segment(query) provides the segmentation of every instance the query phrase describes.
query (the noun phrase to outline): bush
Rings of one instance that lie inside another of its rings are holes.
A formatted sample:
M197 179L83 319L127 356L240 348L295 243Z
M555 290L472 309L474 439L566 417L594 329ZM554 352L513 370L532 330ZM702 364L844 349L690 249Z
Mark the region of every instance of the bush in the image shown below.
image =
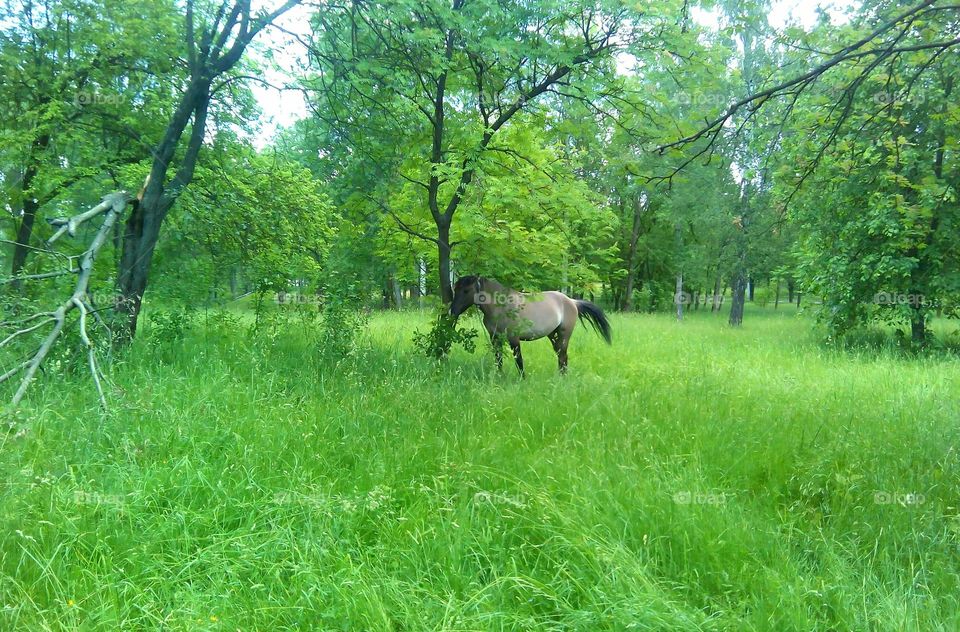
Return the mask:
M319 332L319 349L322 356L328 359L339 360L351 355L355 349L358 335L366 327L368 320L368 312L361 308L359 298L352 288L343 288L343 293L332 294L325 297L321 313L322 317Z
M420 352L429 357L439 361L447 357L455 344L460 344L468 353L473 353L476 346L477 331L472 329L461 329L456 326L457 320L447 312L447 307L442 307L437 311L434 323L429 332L414 331L413 344Z
M157 346L167 346L182 341L186 333L192 327L192 315L185 309L174 310L159 309L150 311L149 326L146 337L150 345Z

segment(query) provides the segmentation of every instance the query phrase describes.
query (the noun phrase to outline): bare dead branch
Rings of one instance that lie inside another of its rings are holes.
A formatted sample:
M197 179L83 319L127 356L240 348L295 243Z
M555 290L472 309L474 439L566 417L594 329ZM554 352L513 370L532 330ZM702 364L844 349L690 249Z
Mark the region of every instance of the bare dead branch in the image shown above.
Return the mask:
M0 349L21 336L34 332L51 323L53 327L29 358L0 376L0 384L22 372L22 378L11 402L13 407L18 406L29 388L37 372L57 342L64 328L68 314L75 309L80 312L79 325L81 339L88 350L88 361L102 407L106 409L107 405L101 381L102 375L96 361L95 348L87 332L87 316L91 311L84 301L87 293L97 254L109 237L114 225L125 209L131 198L125 193L119 192L106 195L100 204L87 211L69 218L60 218L50 222L60 228L47 242L48 247L66 233L74 235L78 226L102 214L104 219L86 250L80 255L78 268L59 272L77 274L77 278L71 295L53 310L34 314L19 321L20 328L0 342ZM41 321L28 327L22 326L37 320ZM36 278L48 278L43 274L30 276Z
M4 279L0 279L0 284L14 283L27 280L40 280L54 278L67 275L77 271L70 269L35 274L21 275Z

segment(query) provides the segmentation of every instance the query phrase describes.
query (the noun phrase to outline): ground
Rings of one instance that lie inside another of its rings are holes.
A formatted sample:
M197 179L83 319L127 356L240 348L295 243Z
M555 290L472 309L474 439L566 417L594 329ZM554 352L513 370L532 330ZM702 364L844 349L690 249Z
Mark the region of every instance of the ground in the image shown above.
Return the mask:
M151 340L148 329L129 355L113 359L110 413L100 413L88 377L49 370L0 438L0 629L339 630L960 630L960 518L958 514L960 377L955 357L916 359L881 351L835 350L821 343L810 320L789 310L756 309L738 331L708 313L695 314L679 325L668 315L612 315L613 345L608 347L588 328L573 334L569 375L559 377L548 341L523 344L528 378L521 382L511 368L498 376L490 354L457 352L440 367L415 354L409 339L427 320L419 313L375 314L356 354L334 366L316 354L310 327L252 338L215 319L203 319L181 342Z

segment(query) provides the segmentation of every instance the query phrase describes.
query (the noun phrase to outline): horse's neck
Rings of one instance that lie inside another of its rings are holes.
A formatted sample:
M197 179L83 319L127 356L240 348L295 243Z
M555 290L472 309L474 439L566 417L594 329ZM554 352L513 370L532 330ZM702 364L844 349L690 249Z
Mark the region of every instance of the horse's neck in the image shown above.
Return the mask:
M481 290L488 293L497 294L503 296L522 296L522 294L511 288L505 286L497 281L490 279L483 279ZM485 302L476 306L484 313L485 317L495 315L502 312L502 307L496 304L488 302Z
M509 293L516 293L514 290L503 285L495 280L489 279L484 279L482 289L486 291L500 292Z

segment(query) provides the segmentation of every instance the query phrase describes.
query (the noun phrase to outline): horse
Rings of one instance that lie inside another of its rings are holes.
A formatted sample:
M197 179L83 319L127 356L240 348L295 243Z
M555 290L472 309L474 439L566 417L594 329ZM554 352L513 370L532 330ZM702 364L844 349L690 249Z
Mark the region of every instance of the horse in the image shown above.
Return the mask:
M607 343L611 344L610 325L603 311L596 305L588 301L573 299L558 291L547 291L536 293L522 293L506 287L494 280L477 276L465 276L457 279L449 312L455 321L464 311L475 305L483 314L483 322L493 345L498 369L502 369L502 339L509 341L520 376L525 376L520 343L548 336L557 355L560 374L566 373L568 361L567 354L568 344L578 319L587 321Z

